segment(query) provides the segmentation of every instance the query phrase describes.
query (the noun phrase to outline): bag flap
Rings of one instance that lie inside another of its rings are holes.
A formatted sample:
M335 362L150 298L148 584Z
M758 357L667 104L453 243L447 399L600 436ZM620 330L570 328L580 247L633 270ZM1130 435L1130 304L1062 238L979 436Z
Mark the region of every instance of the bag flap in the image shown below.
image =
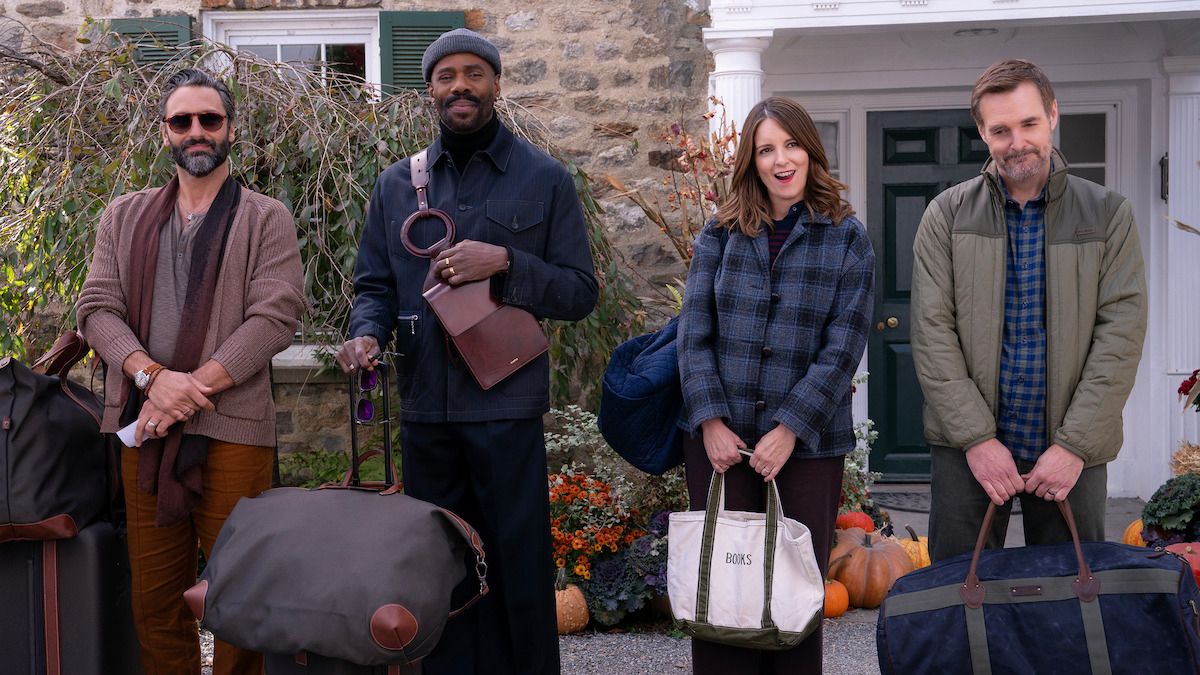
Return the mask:
M457 337L503 306L491 296L490 281L486 279L454 286L441 282L425 291L423 295L434 311L445 331L452 337Z
M531 314L514 306L504 305L469 330L453 337L455 345L474 378L484 390L489 389L548 350L549 343L536 318Z

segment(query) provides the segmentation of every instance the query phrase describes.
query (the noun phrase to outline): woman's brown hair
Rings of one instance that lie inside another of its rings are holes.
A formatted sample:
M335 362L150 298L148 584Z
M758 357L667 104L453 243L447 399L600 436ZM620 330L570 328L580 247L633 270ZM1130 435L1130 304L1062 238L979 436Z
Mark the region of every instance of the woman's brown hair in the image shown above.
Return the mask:
M767 118L775 120L808 154L808 172L804 194L804 202L812 216L825 215L836 225L855 212L840 194L847 187L829 174L829 163L816 126L809 114L800 105L789 99L781 97L770 97L761 101L750 110L744 123L734 161L734 167L728 197L718 210L716 218L718 227L737 228L750 237L756 237L762 224L773 222L767 190L758 175L754 160L755 147L754 140L758 126Z

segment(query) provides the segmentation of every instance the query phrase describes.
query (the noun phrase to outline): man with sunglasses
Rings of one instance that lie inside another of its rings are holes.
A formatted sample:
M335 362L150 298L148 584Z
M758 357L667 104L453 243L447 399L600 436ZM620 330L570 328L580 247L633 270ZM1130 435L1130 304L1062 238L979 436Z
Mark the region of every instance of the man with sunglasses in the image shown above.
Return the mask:
M136 448L122 447L121 466L127 514L134 617L146 675L200 672L197 623L184 604L182 595L195 581L198 544L207 555L235 502L270 487L276 417L268 371L271 358L290 344L305 304L302 270L294 220L282 203L244 188L230 175L229 154L234 132L234 101L226 86L200 70L184 69L167 78L160 100L160 134L177 167L168 185L125 195L114 200L101 216L94 255L76 312L81 332L107 365L102 431L111 432L135 422ZM261 673L262 657L217 640L214 674Z
M443 34L424 52L423 74L441 122L441 134L427 150L429 206L451 215L459 238L432 260L415 256L400 245L401 225L419 208L408 158L384 170L371 198L354 277L356 300L351 315L351 337L338 352L338 362L346 372L372 368L381 349L394 342L395 368L401 400L401 435L405 492L455 512L479 530L487 554L490 594L461 616L448 623L437 648L423 663L426 675L479 673L533 675L559 672L542 414L548 410L548 357L544 354L486 391L478 385L442 331L421 293L430 270L451 285L489 279L494 298L545 319L580 320L592 311L598 292L582 209L572 179L561 164L509 131L494 112L500 89L501 58L495 46L471 30L459 29ZM409 234L414 247L427 248L446 234L441 220L424 217L412 224Z

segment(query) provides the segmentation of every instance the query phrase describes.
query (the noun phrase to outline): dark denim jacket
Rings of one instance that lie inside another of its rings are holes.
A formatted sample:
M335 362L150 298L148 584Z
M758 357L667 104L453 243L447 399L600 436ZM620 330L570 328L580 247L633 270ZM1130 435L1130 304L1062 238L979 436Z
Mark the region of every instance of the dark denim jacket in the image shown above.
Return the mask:
M598 294L584 217L571 176L561 164L501 126L493 142L469 161L460 178L439 138L429 148L430 177L429 192L430 206L447 212L455 220L458 241L470 239L509 247L512 269L493 280L493 290L503 302L528 310L540 319L580 320L592 311ZM369 207L354 274L355 303L350 318L350 336L372 335L384 346L395 340L394 350L406 354L397 360L396 371L405 422L466 422L537 417L548 409L549 356L543 355L488 391L482 391L454 351L420 292L431 261L411 255L399 240L402 223L418 207L407 158L387 168L377 181ZM426 247L445 235L440 220L426 218L414 224L409 237L418 247Z

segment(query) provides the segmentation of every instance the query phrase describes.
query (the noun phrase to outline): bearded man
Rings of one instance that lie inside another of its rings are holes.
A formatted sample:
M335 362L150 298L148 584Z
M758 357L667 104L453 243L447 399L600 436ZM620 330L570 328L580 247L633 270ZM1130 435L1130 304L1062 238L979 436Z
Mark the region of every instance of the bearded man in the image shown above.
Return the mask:
M201 672L196 620L184 605L183 592L196 582L197 546L210 553L222 524L238 500L270 488L276 418L268 369L272 357L290 344L305 306L302 269L294 220L281 202L241 187L230 174L229 155L234 132L235 104L226 86L200 70L184 69L167 78L160 100L160 133L177 166L168 185L124 195L111 202L101 217L92 263L76 310L80 330L107 365L102 431L110 433L135 421L135 447L121 448L121 468L126 504L134 618L146 675ZM213 671L223 675L261 673L262 657L217 640Z
M1143 259L1130 203L1122 195L1070 174L1066 160L1051 142L1059 118L1057 102L1046 73L1028 60L1008 60L993 64L976 80L970 110L991 156L979 176L942 192L926 209L915 238L912 289L912 348L925 399L924 426L932 457L930 552L935 561L973 550L989 501L999 507L986 541L989 547L1003 547L1013 496L1021 499L1026 544L1049 544L1072 540L1056 502L1069 501L1081 539L1104 540L1107 467L1122 447L1122 411L1133 385L1146 330L1147 304Z
M392 344L401 403L401 435L405 493L453 511L478 530L487 553L489 594L463 614L449 621L437 647L423 662L424 674L540 675L559 672L542 414L548 410L549 359L545 353L486 391L477 384L437 322L422 293L432 261L412 254L400 243L402 224L420 208L412 177L413 158L405 158L383 171L372 194L354 273L355 302L350 319L351 336L336 356L345 372L374 368L382 349ZM457 29L441 35L423 54L423 74L441 122L441 133L427 150L428 203L453 217L459 238L433 259L433 272L452 286L488 279L494 298L544 319L580 320L592 311L598 294L583 212L571 177L561 164L514 134L498 119L494 107L500 92L501 61L497 47L469 29ZM430 247L446 234L441 219L426 217L413 222L409 235L415 247ZM480 582L471 575L467 582L477 593Z

